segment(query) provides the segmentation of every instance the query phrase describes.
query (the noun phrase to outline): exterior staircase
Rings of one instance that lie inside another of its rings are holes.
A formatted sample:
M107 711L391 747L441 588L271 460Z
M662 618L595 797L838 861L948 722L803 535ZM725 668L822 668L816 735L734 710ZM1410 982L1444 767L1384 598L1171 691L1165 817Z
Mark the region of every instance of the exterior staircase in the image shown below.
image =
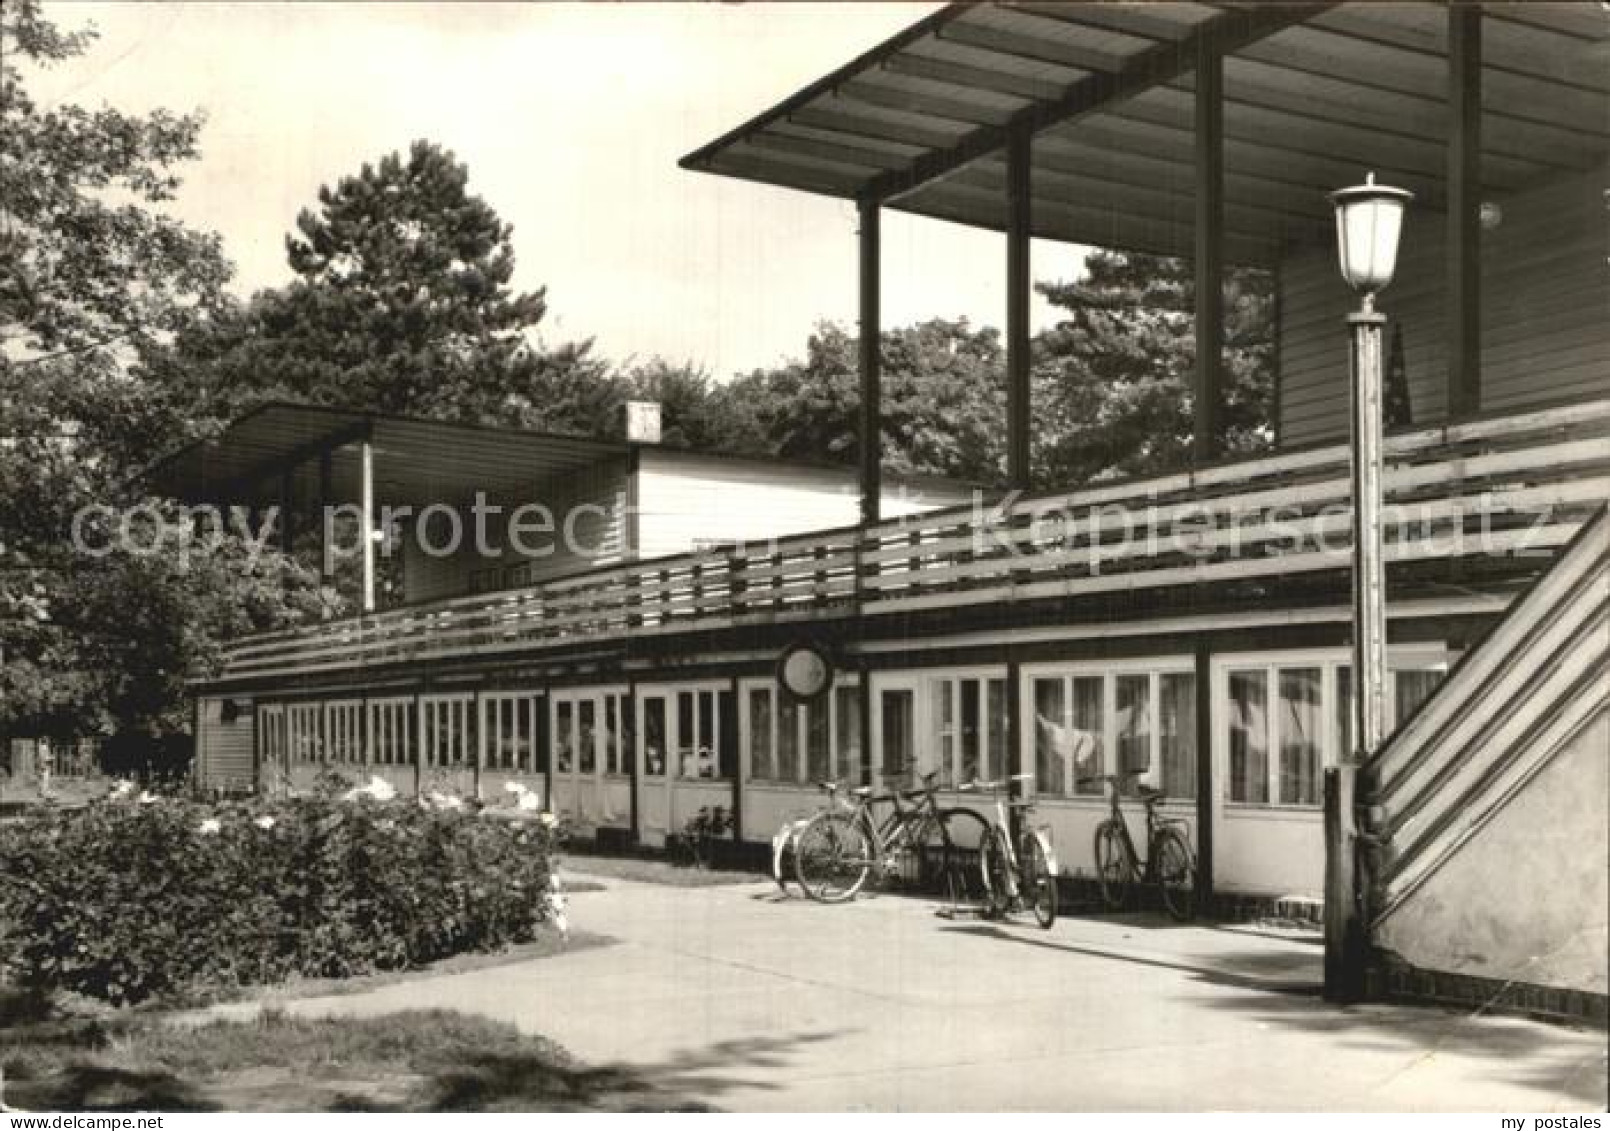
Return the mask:
M1365 770L1369 822L1376 847L1368 903L1369 931L1386 995L1484 1002L1527 1012L1604 1018L1606 1010L1607 906L1610 902L1610 556L1610 513L1601 507L1553 564L1452 671L1442 685L1390 739Z

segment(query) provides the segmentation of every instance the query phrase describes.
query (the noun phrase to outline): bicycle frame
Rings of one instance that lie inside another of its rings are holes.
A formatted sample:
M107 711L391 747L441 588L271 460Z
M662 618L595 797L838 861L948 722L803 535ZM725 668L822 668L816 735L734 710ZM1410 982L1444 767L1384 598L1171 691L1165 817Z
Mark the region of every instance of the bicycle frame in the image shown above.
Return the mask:
M1156 882L1156 853L1154 849L1161 831L1170 828L1179 828L1187 834L1186 840L1189 845L1189 823L1183 820L1158 815L1156 802L1142 799L1145 813L1147 856L1141 858L1131 834L1121 805L1122 793L1119 781L1110 775L1104 784L1108 791L1109 821L1117 824L1130 872L1147 883Z

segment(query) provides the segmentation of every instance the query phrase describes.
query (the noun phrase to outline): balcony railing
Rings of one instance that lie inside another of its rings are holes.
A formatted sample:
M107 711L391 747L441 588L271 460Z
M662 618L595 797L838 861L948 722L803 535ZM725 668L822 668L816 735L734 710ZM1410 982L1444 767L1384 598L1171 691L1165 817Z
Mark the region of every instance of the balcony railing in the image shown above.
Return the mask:
M990 500L859 528L815 532L765 543L625 564L518 589L465 597L249 638L228 650L223 676L230 680L328 672L384 664L479 656L742 625L887 615L1287 576L1349 566L1348 446L1340 444L1294 451L1172 475L1100 485L1075 492ZM1567 541L1597 505L1610 497L1610 400L1405 432L1387 438L1388 563L1552 551Z

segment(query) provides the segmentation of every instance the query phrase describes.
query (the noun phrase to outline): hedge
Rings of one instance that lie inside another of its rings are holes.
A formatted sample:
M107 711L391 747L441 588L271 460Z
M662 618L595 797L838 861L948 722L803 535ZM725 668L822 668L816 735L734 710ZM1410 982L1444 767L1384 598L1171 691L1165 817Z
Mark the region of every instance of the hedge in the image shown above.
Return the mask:
M291 976L339 977L408 967L466 951L495 949L532 939L548 919L563 929L562 904L551 862L557 834L548 815L483 811L443 797L434 804L359 791L336 797L212 804L135 794L125 787L118 797L75 811L47 811L8 825L0 835L0 958L10 979L29 986L78 992L121 1005L158 997L192 999L232 987L275 983Z

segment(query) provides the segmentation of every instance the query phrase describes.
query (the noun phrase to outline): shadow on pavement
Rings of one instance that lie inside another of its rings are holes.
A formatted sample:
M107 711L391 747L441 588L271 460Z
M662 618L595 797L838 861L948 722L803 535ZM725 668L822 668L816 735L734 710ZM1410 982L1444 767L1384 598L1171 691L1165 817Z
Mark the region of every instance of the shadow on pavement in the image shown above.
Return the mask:
M777 1073L790 1067L792 1049L830 1039L837 1034L823 1032L734 1039L679 1052L660 1061L566 1068L537 1058L493 1056L472 1060L461 1068L442 1073L427 1085L425 1102L414 1109L427 1111L601 1110L628 1111L716 1111L712 1100L737 1087L774 1089L778 1086L734 1070L762 1069Z
M1412 1073L1415 1065L1440 1055L1479 1058L1491 1061L1490 1079L1539 1088L1592 1105L1604 1104L1607 1086L1606 1033L1591 1029L1421 1005L1385 1004L1338 1006L1316 999L1270 995L1257 998L1215 998L1202 1001L1205 1007L1242 1014L1260 1025L1325 1034L1337 1047L1410 1055L1412 1059L1402 1073Z
M1220 955L1212 965L1127 953L1120 950L1055 941L1054 936L1033 935L1010 930L994 924L973 923L948 926L946 930L969 933L1057 951L1184 973L1196 979L1218 985L1298 996L1318 996L1322 989L1318 974L1318 964L1312 954L1288 955L1272 951L1257 951ZM1306 976L1291 977L1299 972Z

